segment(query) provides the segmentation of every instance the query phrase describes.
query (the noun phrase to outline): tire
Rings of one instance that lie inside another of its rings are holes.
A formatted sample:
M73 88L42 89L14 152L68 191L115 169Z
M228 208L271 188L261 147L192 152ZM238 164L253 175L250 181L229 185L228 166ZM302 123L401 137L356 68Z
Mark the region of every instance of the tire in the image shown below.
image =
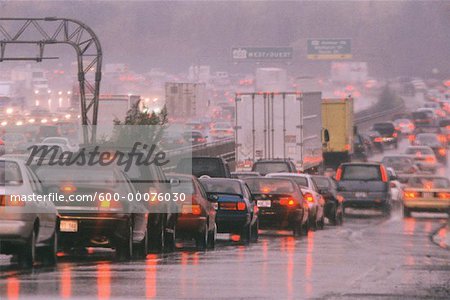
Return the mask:
M197 233L195 238L196 246L197 250L201 251L205 251L207 249L208 243L208 237L209 235L207 223L206 223L204 227L201 231Z
M56 265L57 261L58 241L58 235L57 230L55 227L55 231L50 240L48 246L47 246L42 249L41 250L43 262L45 265L52 266Z
M34 264L36 259L36 230L33 229L32 233L31 234L26 243L21 249L18 256L18 262L21 268L29 268L33 267Z
M308 226L310 230L315 231L317 230L318 226L316 218L316 216L314 216L314 219L308 218Z
M134 245L134 253L133 257L136 259L145 259L149 251L148 248L148 230L146 230L145 235L142 241L141 242Z
M120 261L124 261L129 260L133 257L133 228L131 224L129 224L128 227L127 237L123 240L120 241L116 248L116 251L117 257Z
M258 241L259 237L259 221L258 218L252 226L251 231L251 242L256 243Z
M323 230L324 228L325 223L324 218L324 216L322 216L321 220L320 220L318 225L319 229Z
M210 249L214 249L216 244L217 229L217 225L215 224L214 223L214 228L213 230L209 232L208 237L208 248Z
M337 214L337 224L338 226L342 226L344 222L344 209L342 206L342 210Z
M148 249L154 252L161 253L164 251L165 245L165 235L164 222L160 222L162 223L155 229L148 228L149 235L148 240Z
M407 207L403 206L403 217L406 218L412 217L411 216L411 212Z
M246 244L246 245L250 243L251 239L251 228L250 224L248 224L243 227L240 234L240 239L242 243Z
M164 229L164 252L171 252L175 251L176 247L176 227L174 226L173 225L172 232L166 232Z

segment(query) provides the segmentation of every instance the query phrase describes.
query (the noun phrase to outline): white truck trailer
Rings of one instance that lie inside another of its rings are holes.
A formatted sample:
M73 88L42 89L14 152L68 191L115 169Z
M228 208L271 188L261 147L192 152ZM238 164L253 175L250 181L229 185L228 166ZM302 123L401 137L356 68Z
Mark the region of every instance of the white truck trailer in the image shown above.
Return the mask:
M236 94L236 122L235 126L236 158L237 168L243 170L251 168L252 163L259 159L274 159L278 158L291 159L301 171L314 171L322 165L322 140L321 107L322 97L320 92L299 93L291 92L280 93L266 92L264 93L248 93Z

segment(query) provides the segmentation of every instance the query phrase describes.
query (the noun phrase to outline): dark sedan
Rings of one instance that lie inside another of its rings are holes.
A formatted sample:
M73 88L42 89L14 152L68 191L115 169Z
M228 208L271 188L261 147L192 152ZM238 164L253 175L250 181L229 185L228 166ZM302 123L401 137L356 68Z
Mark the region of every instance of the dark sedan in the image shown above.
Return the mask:
M338 194L336 182L331 178L327 176L323 176L313 175L312 178L319 190L319 193L323 196L325 200L325 204L324 211L325 215L332 225L342 225L344 212L343 209L343 204L344 198Z

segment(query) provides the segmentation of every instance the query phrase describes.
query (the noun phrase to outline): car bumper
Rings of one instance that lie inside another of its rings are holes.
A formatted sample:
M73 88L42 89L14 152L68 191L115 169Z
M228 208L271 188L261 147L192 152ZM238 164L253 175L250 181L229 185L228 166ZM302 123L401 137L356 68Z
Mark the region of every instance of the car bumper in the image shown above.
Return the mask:
M30 236L32 231L34 227L34 222L30 221L14 220L5 220L1 219L0 222L0 241L16 242L21 243L25 242L28 237Z
M267 210L259 209L259 224L260 228L274 228L281 229L290 228L297 222L304 222L304 213L303 209L294 209L290 210L286 209L271 210Z
M183 235L188 234L192 234L197 233L203 230L204 229L207 222L207 217L203 216L185 216L181 215L178 219L176 228L177 234Z
M232 233L239 232L246 225L250 223L250 215L246 212L221 211L219 210L216 215L216 219L217 229L219 233Z
M436 211L434 210L442 211L440 210L445 211L450 208L450 200L410 200L406 201L403 201L403 206L411 210Z
M344 200L343 204L345 208L366 209L382 209L388 203L386 200L382 199L365 200L355 199L346 199Z

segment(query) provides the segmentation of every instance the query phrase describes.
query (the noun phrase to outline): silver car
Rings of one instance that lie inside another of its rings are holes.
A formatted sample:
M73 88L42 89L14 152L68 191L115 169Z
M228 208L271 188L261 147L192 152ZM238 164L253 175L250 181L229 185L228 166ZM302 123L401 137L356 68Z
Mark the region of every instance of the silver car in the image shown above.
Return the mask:
M57 240L57 210L50 199L43 199L41 184L35 175L21 159L13 158L0 158L0 254L17 255L19 263L21 267L32 267L36 260L37 254L47 264L56 264Z

